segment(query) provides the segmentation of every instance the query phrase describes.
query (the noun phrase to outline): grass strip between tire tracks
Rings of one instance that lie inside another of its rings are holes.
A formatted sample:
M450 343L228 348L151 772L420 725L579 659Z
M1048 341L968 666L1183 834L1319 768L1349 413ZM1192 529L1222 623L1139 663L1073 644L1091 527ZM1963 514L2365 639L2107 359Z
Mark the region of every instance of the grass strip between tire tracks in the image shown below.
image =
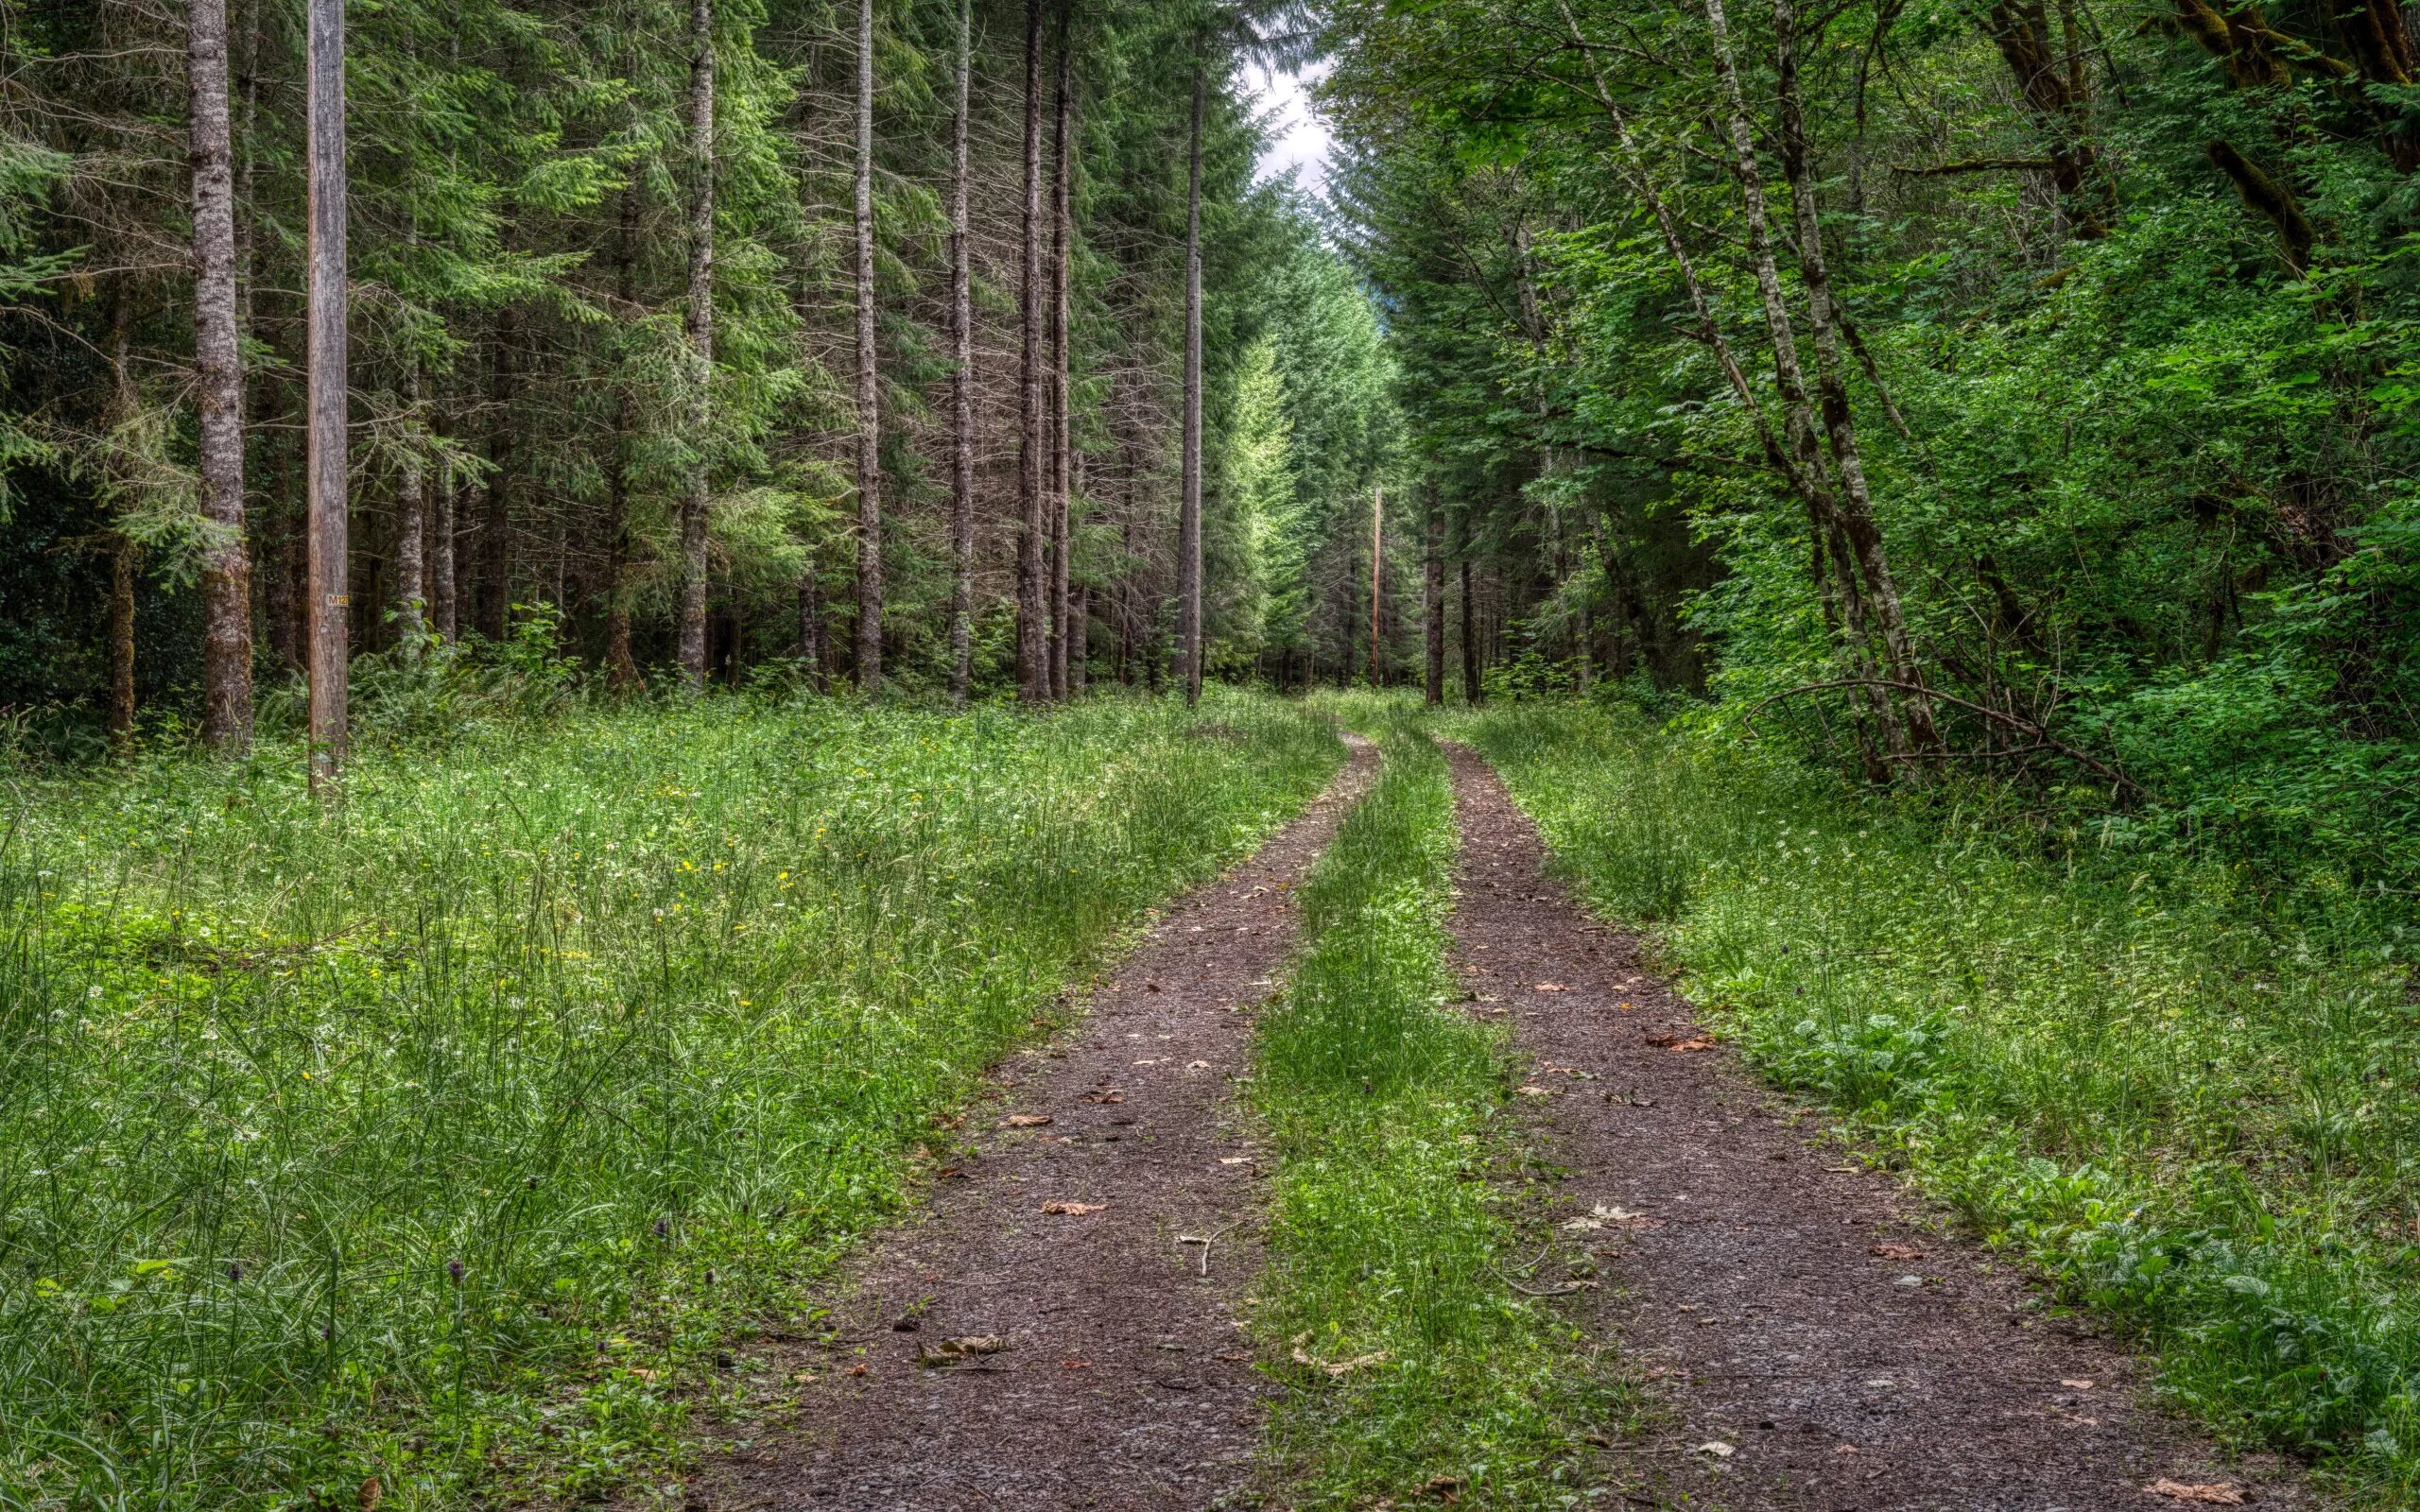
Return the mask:
M1523 1226L1498 1177L1520 1158L1507 1100L1510 1044L1502 1034L1448 1009L1447 919L1456 843L1448 765L1411 717L1378 701L1355 698L1335 705L1380 736L1385 765L1302 889L1304 937L1284 997L1260 1022L1254 1102L1278 1152L1269 1267L1254 1323L1287 1392L1270 1416L1270 1449L1291 1504L1303 1507L1366 1505L1375 1497L1450 1496L1465 1505L1517 1508L1570 1506L1582 1501L1587 1439L1617 1401L1573 1325L1512 1284L1524 1257Z

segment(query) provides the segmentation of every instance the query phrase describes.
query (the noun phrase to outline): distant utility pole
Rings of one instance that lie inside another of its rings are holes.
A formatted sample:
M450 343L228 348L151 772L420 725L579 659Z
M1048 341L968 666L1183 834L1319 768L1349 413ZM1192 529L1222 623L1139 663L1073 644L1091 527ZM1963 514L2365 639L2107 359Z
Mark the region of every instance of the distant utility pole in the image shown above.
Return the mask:
M1383 687L1383 672L1380 653L1381 634L1381 584L1383 553L1383 486L1374 486L1372 538L1370 631L1370 678L1373 688Z
M307 584L310 782L314 791L328 791L346 760L349 600L347 578L348 528L346 160L343 0L306 0L307 194L306 480L308 552Z

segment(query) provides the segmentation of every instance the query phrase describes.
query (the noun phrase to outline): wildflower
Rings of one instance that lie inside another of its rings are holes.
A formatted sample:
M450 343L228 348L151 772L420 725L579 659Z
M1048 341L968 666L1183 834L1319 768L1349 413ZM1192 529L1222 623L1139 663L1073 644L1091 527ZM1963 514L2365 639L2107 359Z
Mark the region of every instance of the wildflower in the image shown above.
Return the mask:
M239 1262L230 1263L227 1269L227 1275L230 1282L240 1282L244 1275L244 1268Z
M458 1257L448 1260L445 1267L447 1274L452 1280L458 1283L463 1278L466 1268L464 1263Z
M654 1228L654 1232L659 1239L668 1238L669 1228L668 1220L660 1217L656 1222Z

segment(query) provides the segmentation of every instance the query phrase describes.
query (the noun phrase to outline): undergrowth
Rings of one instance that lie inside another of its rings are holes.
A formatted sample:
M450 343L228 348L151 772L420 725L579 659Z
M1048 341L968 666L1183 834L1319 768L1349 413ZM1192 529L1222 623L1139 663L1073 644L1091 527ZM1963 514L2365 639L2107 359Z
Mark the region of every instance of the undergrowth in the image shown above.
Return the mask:
M2420 1014L2407 972L2356 930L2262 914L2243 874L2215 865L2109 863L2083 849L2059 861L2009 834L1987 792L1905 805L1855 799L1789 759L1711 734L1661 730L1634 713L1527 703L1476 716L1466 726L1600 912L1648 922L1693 998L1769 1076L1824 1097L1882 1152L1999 1244L2019 1251L2069 1299L2122 1318L2160 1349L2165 1391L2234 1438L2315 1456L2389 1505L2420 1490Z
M1260 1023L1254 1101L1278 1154L1268 1275L1254 1322L1288 1391L1271 1412L1270 1441L1292 1506L1362 1506L1380 1497L1446 1496L1471 1507L1527 1508L1577 1504L1585 1437L1612 1411L1613 1395L1570 1325L1509 1284L1508 1272L1520 1264L1520 1230L1492 1177L1506 1157L1506 1044L1500 1034L1448 1009L1445 919L1455 843L1449 769L1425 732L1364 700L1344 701L1352 715L1382 720L1385 766L1305 884L1300 900L1305 937L1282 1001Z
M33 782L19 790L0 856L0 1507L192 1509L368 1505L373 1478L389 1510L598 1493L663 1465L723 1342L802 1304L802 1281L907 1198L930 1122L968 1094L980 1069L1046 1021L1057 987L1149 905L1241 852L1321 786L1339 754L1324 724L1271 701L1215 695L1201 711L1112 698L1044 718L987 710L959 716L736 698L614 712L562 705L543 727L508 716L471 741L369 743L332 814L302 793L291 746L240 766L159 758L116 774Z

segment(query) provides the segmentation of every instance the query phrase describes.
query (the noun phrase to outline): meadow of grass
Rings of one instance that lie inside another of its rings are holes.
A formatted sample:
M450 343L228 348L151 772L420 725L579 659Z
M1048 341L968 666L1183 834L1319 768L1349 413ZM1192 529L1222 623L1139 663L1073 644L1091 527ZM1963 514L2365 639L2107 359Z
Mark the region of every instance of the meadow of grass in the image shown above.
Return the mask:
M389 1509L448 1506L538 1481L573 1499L661 1465L722 1343L803 1306L801 1282L908 1197L925 1136L1003 1051L1047 1021L1057 991L1161 899L1233 859L1322 786L1341 755L1325 722L1272 701L1215 695L1201 710L1107 698L1044 718L989 710L959 716L747 697L502 721L455 743L373 742L352 768L341 811L326 813L301 790L292 748L231 766L164 757L101 775L18 779L0 857L0 1508L352 1507L374 1477Z
M2012 823L2008 800L1976 789L1896 805L1850 798L1832 778L1724 734L1661 730L1634 713L1526 703L1486 713L1464 726L1547 834L1562 866L1605 915L1648 922L1693 999L1770 1076L1829 1100L1874 1146L2051 1279L2066 1297L2125 1318L2161 1350L2165 1389L2232 1435L2320 1456L2383 1503L2407 1505L2420 1480L2420 1028L2411 978L2369 928L2331 927L2317 878L2292 916L2264 905L2247 873L2182 859L2103 854L2081 834L2057 847Z
M1522 1156L1508 1112L1507 1039L1451 1009L1445 924L1456 844L1448 766L1425 732L1394 708L1362 697L1332 704L1382 736L1385 765L1301 890L1304 939L1282 1000L1259 1022L1253 1100L1276 1152L1269 1270L1253 1317L1289 1391L1271 1410L1270 1444L1292 1506L1347 1507L1439 1489L1471 1506L1520 1508L1570 1506L1580 1495L1576 1452L1616 1405L1606 1377L1570 1325L1511 1284L1529 1246L1503 1177Z

